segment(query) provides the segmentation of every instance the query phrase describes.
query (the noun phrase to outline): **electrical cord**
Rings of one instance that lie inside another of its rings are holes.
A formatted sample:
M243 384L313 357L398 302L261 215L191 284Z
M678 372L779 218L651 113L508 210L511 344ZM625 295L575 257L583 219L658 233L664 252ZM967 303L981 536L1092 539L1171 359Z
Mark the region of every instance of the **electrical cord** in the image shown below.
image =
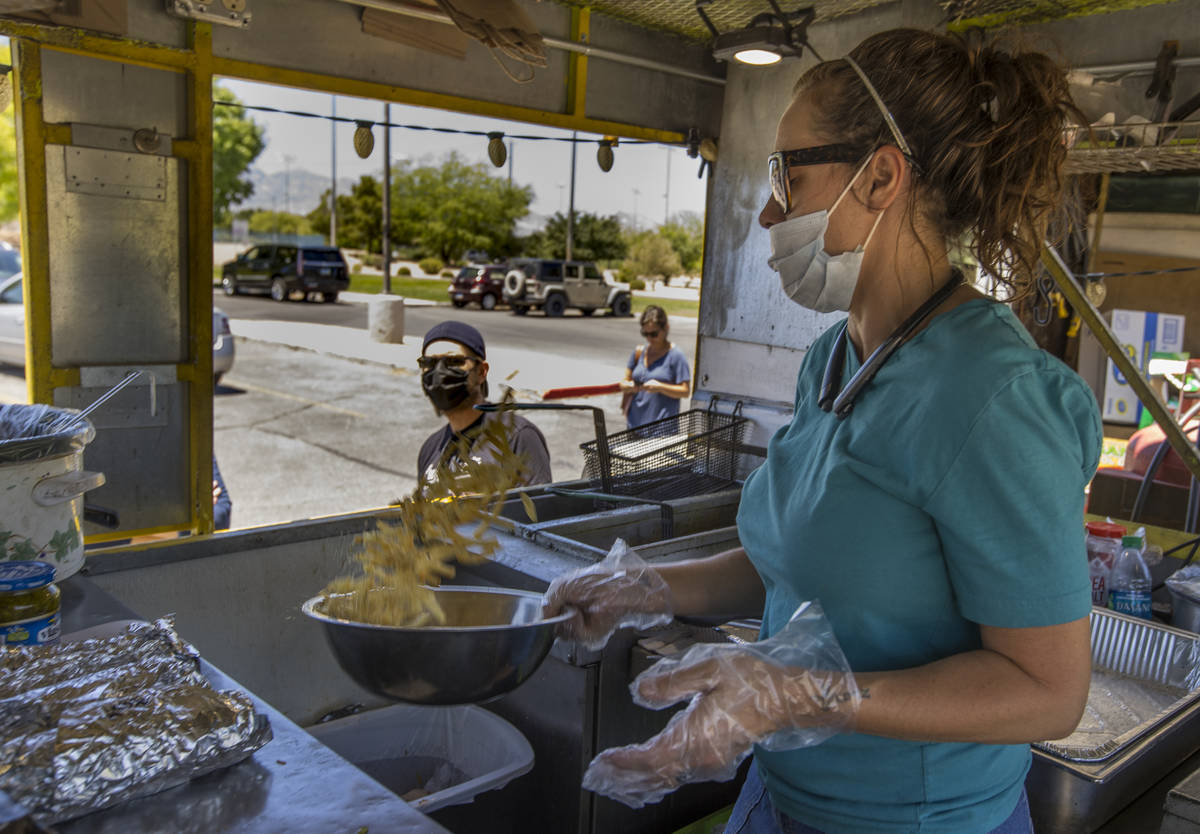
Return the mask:
M372 127L376 126L421 131L475 136L490 138L494 131L460 129L379 121L271 107L233 102L213 101L214 106L225 107L278 114ZM536 141L551 141L588 144L597 142L596 138L586 138L520 134L502 134L505 138ZM620 145L642 145L665 144L649 140L620 139Z

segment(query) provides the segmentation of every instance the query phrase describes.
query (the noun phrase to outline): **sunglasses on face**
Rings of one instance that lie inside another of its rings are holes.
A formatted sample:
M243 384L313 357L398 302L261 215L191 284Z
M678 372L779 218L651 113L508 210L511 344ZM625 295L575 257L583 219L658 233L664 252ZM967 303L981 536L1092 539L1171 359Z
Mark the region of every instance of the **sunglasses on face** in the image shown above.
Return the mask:
M854 163L862 160L862 154L847 144L839 143L794 150L776 151L768 156L769 178L772 196L785 215L791 212L791 182L790 167L832 163Z
M430 371L435 369L440 364L444 364L447 368L460 369L466 368L468 364L474 361L472 357L450 355L448 356L420 356L417 361L419 368L423 371Z
M649 339L656 338L661 334L662 330L641 330L641 335L645 338Z

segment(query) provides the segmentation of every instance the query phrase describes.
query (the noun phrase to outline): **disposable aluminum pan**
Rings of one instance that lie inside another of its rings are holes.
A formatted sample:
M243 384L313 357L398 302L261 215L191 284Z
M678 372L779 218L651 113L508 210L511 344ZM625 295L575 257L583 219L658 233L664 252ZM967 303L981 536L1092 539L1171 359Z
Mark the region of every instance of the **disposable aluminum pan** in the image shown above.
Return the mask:
M1091 615L1092 681L1088 707L1077 731L1067 738L1034 744L1033 765L1026 783L1036 830L1068 834L1093 831L1200 747L1200 635L1094 607Z

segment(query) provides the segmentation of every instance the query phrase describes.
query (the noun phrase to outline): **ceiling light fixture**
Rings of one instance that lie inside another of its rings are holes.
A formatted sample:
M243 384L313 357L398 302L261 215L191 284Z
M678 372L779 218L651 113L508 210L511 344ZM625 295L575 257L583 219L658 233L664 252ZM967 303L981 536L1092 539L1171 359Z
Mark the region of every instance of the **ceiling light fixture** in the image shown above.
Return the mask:
M814 9L807 8L785 13L775 0L767 0L773 10L754 16L744 28L724 33L719 32L703 9L714 0L696 0L696 11L713 35L711 44L714 58L726 61L733 60L750 65L761 66L774 64L787 57L799 57L807 47L818 60L822 60L808 41L807 28L816 15Z

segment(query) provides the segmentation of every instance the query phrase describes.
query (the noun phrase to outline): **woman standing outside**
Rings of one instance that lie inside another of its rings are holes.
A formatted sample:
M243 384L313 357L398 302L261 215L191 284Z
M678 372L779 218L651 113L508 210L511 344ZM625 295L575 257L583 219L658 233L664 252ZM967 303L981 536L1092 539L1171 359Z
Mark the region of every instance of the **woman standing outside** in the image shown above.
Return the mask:
M784 666L756 645L730 648L737 662L684 665L638 681L642 701L663 705L698 694L692 710L644 745L607 751L593 765L596 789L619 798L650 796L686 782L722 777L754 743L754 764L725 832L1024 834L1033 831L1023 787L1034 741L1064 737L1076 728L1090 685L1089 583L1082 526L1084 490L1097 465L1102 431L1095 399L1078 375L1038 348L1009 309L968 286L947 259L947 242L967 235L981 269L1021 294L1032 281L1049 215L1060 201L1064 152L1061 129L1075 115L1064 72L1040 53L1008 54L940 34L898 29L869 37L847 56L807 70L778 125L769 171L771 194L759 217L771 240L771 263L790 299L816 311L849 311L808 350L796 383L793 420L771 439L765 463L745 482L738 518L741 548L703 560L563 577L548 591L548 608L577 605L574 634L600 637L633 613L763 615L762 639L778 634L802 600L818 599L852 670L854 695L834 705L821 697L812 670ZM768 751L761 743L784 729L824 724L841 730L817 747Z
M677 415L680 410L680 400L690 395L690 370L686 358L669 340L668 314L658 305L648 305L641 317L641 334L647 343L636 348L628 360L625 378L620 382L624 396L622 405L630 429L658 420Z

